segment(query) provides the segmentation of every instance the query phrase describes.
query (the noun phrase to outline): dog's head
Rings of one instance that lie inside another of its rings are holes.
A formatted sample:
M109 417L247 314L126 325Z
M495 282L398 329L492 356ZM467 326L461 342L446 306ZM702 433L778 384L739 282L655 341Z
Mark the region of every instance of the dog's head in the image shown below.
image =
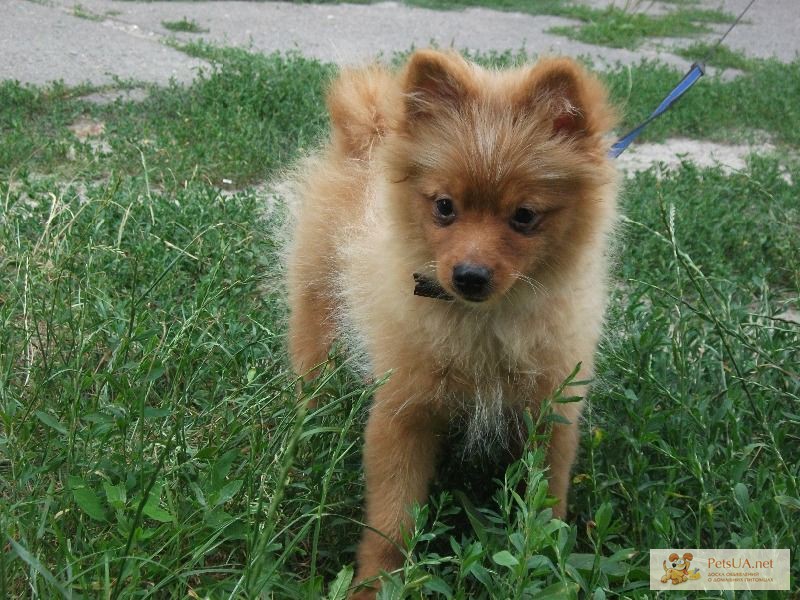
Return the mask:
M686 571L690 566L693 559L693 554L688 552L684 553L682 557L676 553L670 554L669 559L669 563L672 568L679 571Z
M615 121L601 84L574 61L562 58L540 60L535 66L503 71L484 70L453 53L417 51L411 57L401 77L401 108L397 135L385 145L398 208L409 239L422 239L427 259L441 285L456 298L469 303L491 302L505 295L515 284L536 288L549 272L560 270L577 250L606 228L614 207L604 206L602 193L614 180L613 169L606 158L607 144L603 138Z

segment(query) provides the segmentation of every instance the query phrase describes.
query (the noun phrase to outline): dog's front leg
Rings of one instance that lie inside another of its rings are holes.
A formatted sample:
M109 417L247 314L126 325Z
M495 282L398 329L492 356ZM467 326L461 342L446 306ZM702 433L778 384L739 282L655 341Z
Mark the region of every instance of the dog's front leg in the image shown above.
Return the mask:
M358 552L358 571L356 582L376 577L382 570L389 571L402 566L402 532L412 525L409 509L415 503L424 504L427 499L429 484L434 474L438 440L437 428L433 417L423 404L409 404L398 412L396 407L402 404L384 399L394 396L391 382L379 391L367 424L365 437L364 462L366 481L366 528ZM375 597L379 585L373 582L370 587L362 589L353 595L352 599L367 600Z
M547 461L549 469L549 493L560 501L553 508L553 515L557 518L562 519L566 517L568 497L572 467L575 460L579 444L580 429L579 424L583 407L583 400L578 402L556 403L552 404L552 410L567 422L554 422L547 452ZM541 398L551 397L564 377L552 377L539 381ZM585 398L587 390L587 386L581 385L569 387L569 395ZM585 370L578 373L577 378L582 379L591 379L591 367L587 366ZM590 365L590 361L584 361L583 365Z
M567 424L558 423L554 424L547 456L549 465L549 486L550 494L556 497L560 502L553 508L553 516L564 520L566 513L571 469L575 459L579 442L579 430L577 420L580 414L576 412L573 416L574 421Z

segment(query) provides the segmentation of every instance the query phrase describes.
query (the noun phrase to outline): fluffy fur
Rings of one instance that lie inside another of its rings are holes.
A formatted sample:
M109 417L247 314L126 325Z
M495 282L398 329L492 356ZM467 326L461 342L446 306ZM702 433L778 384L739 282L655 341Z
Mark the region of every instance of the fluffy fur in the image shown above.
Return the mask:
M605 306L609 239L616 217L616 173L607 155L606 135L615 120L601 84L573 60L548 57L529 67L500 71L485 70L452 53L417 51L398 74L378 66L342 72L327 95L332 124L331 141L298 167L294 180L293 223L288 259L290 313L290 352L295 370L309 378L327 359L332 342L338 337L367 358L372 375L392 374L374 399L365 435L366 519L371 529L366 530L358 554L359 582L403 564L398 546L410 503L425 502L443 431L457 419L467 424L469 445L476 447L507 443L508 424L524 406L534 409L580 363L579 379L590 379ZM570 469L576 452L581 402L555 405L571 425L555 425L548 454L551 490L561 501L554 513L564 516ZM484 265L491 275L485 300L471 302L454 283L455 267L465 264ZM425 272L456 298L454 303L413 296L413 272ZM514 220L521 208L536 216L535 226L522 230ZM455 215L450 221L442 216L441 200L450 201ZM377 588L365 587L356 597L373 598Z

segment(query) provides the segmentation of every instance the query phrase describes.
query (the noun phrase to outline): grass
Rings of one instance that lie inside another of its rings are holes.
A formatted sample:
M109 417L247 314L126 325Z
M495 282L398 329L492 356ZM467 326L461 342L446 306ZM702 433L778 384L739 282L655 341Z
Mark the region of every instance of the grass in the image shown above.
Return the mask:
M568 4L563 0L543 0L536 2L528 2L524 0L405 0L405 4L437 10L449 10L476 7L482 7L496 10L521 12L531 14L556 14Z
M800 144L800 134L797 128L800 123L800 109L787 91L800 84L800 60L787 64L769 60L747 74L729 81L723 81L718 78L706 78L692 88L674 109L666 113L650 126L646 134L648 139L659 140L669 134L720 141L738 140L756 131L767 132L776 140L797 148ZM608 74L607 79L619 103L625 106L625 128L642 121L684 75L670 68L651 63L642 63L628 74L624 69Z
M723 45L717 46L703 42L697 42L685 48L675 49L674 52L679 55L693 61L700 61L705 60L708 65L723 69L735 69L743 71L749 71L754 69L758 63L757 59L748 58L742 52L733 50Z
M207 33L209 30L200 26L197 22L192 19L188 19L185 17L180 20L174 21L162 21L162 26L169 31L191 33Z
M708 23L730 23L734 18L729 14L716 10L681 7L661 15L651 15L611 6L605 9L594 9L586 7L571 7L564 10L564 15L579 19L582 23L576 26L565 26L550 28L550 32L560 34L587 43L622 48L637 48L645 38L660 37L684 37L709 32Z
M58 85L46 90L25 87L13 82L0 83L0 96L4 108L0 116L0 128L6 139L0 147L0 168L6 172L15 167L23 176L27 171L56 173L63 178L107 178L114 174L139 174L145 162L151 181L175 187L193 179L204 179L215 185L242 187L283 165L300 150L315 143L326 122L321 109L324 85L333 68L295 56L280 60L233 51L213 51L202 45L188 47L194 52L224 62L225 68L206 73L197 84L187 89L177 85L152 91L142 103L119 101L104 107L80 100L87 89L71 90ZM106 139L112 150L108 156L99 156L90 143L78 141L65 127L80 117L90 118L106 124Z
M63 85L41 90L3 82L0 91L0 282L0 526L4 536L0 565L0 597L209 598L340 598L350 580L361 515L360 439L371 388L338 362L307 393L326 397L315 411L299 410L284 351L286 309L280 289L276 246L282 211L265 212L266 200L256 183L277 172L325 132L321 92L333 68L296 56L259 56L193 44L189 49L221 63L189 87L154 88L145 102L92 107ZM430 504L416 509L410 561L384 583L390 598L652 597L647 590L647 549L663 547L799 547L800 473L800 329L785 312L797 308L800 279L798 188L781 177L775 159L753 159L745 173L731 175L686 164L665 176L646 171L627 182L614 296L575 472L569 524L550 519L540 451L533 450L490 485L438 481ZM769 101L795 87L799 66L766 63L736 82L704 81L659 125L656 137L685 129L703 136L702 123L733 111L726 124L761 115ZM651 64L609 75L616 99L627 101L634 121L677 73ZM99 153L64 130L79 115L104 121L111 154ZM791 105L782 116L764 119L764 125L788 147L798 148ZM239 191L221 192L222 179L232 180ZM762 99L734 98L756 88ZM789 163L791 181L799 181L800 169ZM510 62L520 57L505 53L492 62Z
M90 10L80 4L75 4L72 9L73 16L84 19L97 22L103 21L105 17Z
M102 107L80 100L90 89L70 89L57 85L47 89L28 88L13 82L0 83L0 128L5 140L0 146L0 171L17 170L20 174L49 172L64 178L106 179L113 173L136 174L145 160L151 180L162 185L178 185L200 178L216 185L238 188L259 180L317 141L326 123L322 108L323 88L333 68L294 55L282 60L194 43L181 47L192 54L214 61L225 67L207 73L190 89L174 86L154 90L143 103L121 101ZM787 91L800 88L800 60L787 64L766 60L748 74L730 81L704 77L677 105L648 128L643 140L660 140L670 134L703 139L726 140L755 131L767 132L776 142L800 147L800 109ZM620 69L604 75L618 104L624 107L623 130L637 124L654 109L683 73L655 63L643 63L628 69ZM106 124L104 139L113 151L102 158L88 141L79 141L66 128L81 116ZM523 53L501 53L488 57L496 65L514 64L527 59Z

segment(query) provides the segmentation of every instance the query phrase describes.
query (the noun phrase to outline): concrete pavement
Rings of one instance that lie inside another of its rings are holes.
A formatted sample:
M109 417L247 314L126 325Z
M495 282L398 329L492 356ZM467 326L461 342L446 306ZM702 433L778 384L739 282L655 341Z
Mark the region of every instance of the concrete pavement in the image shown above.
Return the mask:
M552 53L590 57L598 68L618 62L629 65L647 57L683 67L687 62L668 50L695 40L653 40L635 51L594 46L547 33L552 26L574 23L567 19L477 8L458 11L433 11L390 2L367 5L339 4L314 5L277 2L210 1L206 2L85 0L0 0L0 78L38 84L59 79L70 85L87 82L102 85L120 78L162 84L173 78L182 82L190 81L204 63L164 44L171 36L179 41L204 40L217 44L250 48L263 52L298 50L306 55L341 64L360 63L377 56L431 44L486 51L524 48L531 53ZM726 43L753 56L773 55L788 62L800 51L800 3L796 0L759 0ZM190 18L208 31L198 34L169 32L162 22ZM738 13L748 0L721 0L728 12ZM667 5L648 1L635 9L662 12ZM720 0L703 0L703 6L719 8ZM608 4L610 0L585 0L594 4ZM715 39L716 33L704 37Z

